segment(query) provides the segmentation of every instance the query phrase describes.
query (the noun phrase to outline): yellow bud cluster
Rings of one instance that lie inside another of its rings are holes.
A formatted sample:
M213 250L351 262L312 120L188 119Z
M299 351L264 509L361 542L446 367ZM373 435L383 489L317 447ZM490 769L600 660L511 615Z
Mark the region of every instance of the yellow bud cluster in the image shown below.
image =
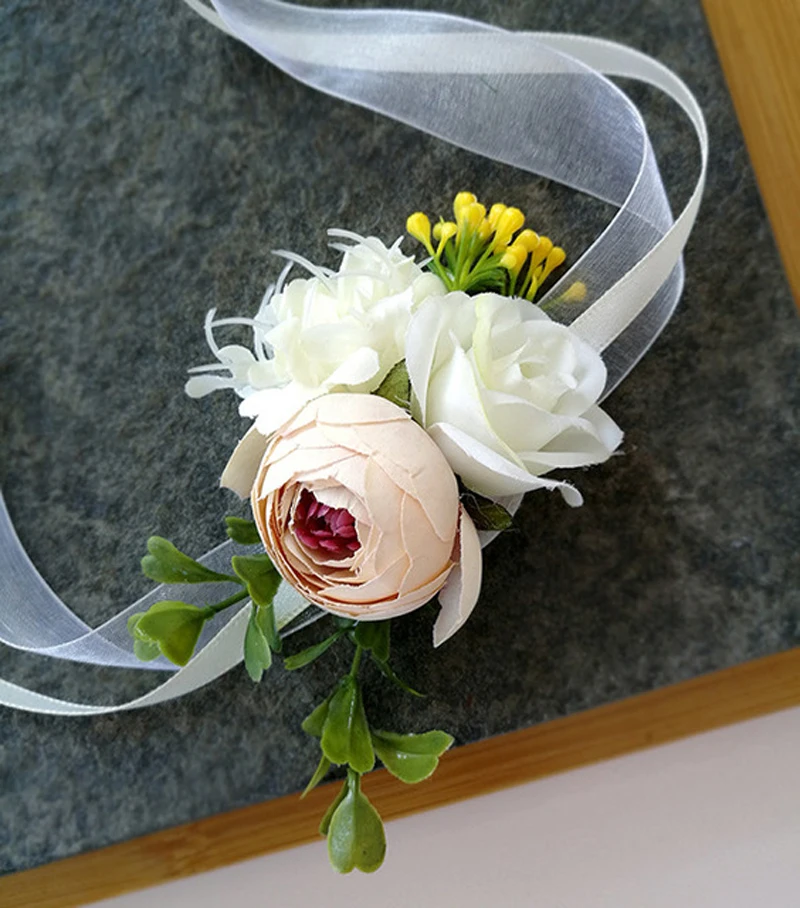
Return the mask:
M448 289L469 290L496 288L501 292L533 299L537 290L553 270L565 260L565 253L548 238L524 227L525 217L520 209L500 203L493 204L489 210L471 192L458 192L453 201L453 221L441 220L432 227L427 216L421 212L412 213L407 222L407 231L424 245L431 257L429 268L441 277Z

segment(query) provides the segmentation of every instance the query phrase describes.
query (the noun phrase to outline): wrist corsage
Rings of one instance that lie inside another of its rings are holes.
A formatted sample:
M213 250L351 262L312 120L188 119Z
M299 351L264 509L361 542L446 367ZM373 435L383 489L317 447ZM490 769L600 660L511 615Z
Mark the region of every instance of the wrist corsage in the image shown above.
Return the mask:
M488 211L470 192L456 195L452 221L441 220L432 228L425 213L410 215L406 228L427 254L419 263L400 247L340 230L329 231L342 261L335 272L294 255L252 318L206 316L206 337L218 362L193 368L186 391L195 398L225 387L241 396L240 414L254 420L223 471L221 485L250 500L253 522L229 517L229 533L237 542L257 546L257 554L235 555L223 582L238 579L243 591L210 606L163 599L130 620L129 629L143 659L161 654L181 666L190 659L206 620L249 597L250 616L244 640L244 664L255 682L278 656L291 671L312 663L340 641L353 647L352 667L302 724L305 731L319 740L321 755L307 792L336 767L347 773L342 788L321 822L333 867L340 871L377 869L384 857L383 823L361 789L361 777L379 761L403 782L416 783L430 776L453 738L444 731L400 732L373 728L364 709L358 666L368 655L389 680L416 694L390 667L390 622L436 599L440 610L433 626L433 646L440 646L465 623L480 597L482 537L508 529L523 493L557 489L569 506L581 505L579 490L550 472L604 462L619 446L623 432L597 404L607 381L602 356L534 302L538 290L565 260L564 250L525 226L520 209L495 203ZM282 582L331 616L331 634L318 645L285 656L272 602ZM151 538L142 568L155 581L209 579L204 568L161 539ZM216 332L242 325L253 331L252 347L219 344ZM586 288L574 283L557 302L581 301ZM292 266L302 265L310 275L288 280Z

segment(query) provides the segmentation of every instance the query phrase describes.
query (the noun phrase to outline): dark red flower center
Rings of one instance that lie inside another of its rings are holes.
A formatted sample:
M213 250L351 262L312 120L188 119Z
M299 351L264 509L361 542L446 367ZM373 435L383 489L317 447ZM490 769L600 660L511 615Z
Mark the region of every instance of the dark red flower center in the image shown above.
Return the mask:
M346 508L333 508L320 502L311 491L304 489L295 507L293 525L295 534L306 548L324 553L328 558L339 559L348 557L360 548L353 515Z

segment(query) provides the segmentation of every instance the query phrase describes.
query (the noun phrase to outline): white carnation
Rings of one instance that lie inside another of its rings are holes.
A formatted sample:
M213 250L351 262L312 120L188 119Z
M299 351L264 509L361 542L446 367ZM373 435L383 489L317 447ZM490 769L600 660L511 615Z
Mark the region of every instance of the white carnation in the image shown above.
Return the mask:
M422 269L399 249L399 241L389 248L375 237L364 238L344 231L330 231L331 235L351 241L352 245L333 245L344 253L338 272L320 268L290 253L283 254L307 268L313 276L284 282L285 272L274 293L268 294L255 319L214 319L213 310L206 322L207 341L220 363L198 367L186 386L188 395L198 397L220 388L232 388L245 399L240 408L242 415L258 418L258 429L267 435L308 400L331 391L366 393L375 390L397 362L404 358L406 335L411 314L419 303L430 294L440 295L444 289L440 280ZM214 341L213 328L229 324L247 324L254 330L254 351L235 345L219 348ZM222 369L230 375L215 375Z

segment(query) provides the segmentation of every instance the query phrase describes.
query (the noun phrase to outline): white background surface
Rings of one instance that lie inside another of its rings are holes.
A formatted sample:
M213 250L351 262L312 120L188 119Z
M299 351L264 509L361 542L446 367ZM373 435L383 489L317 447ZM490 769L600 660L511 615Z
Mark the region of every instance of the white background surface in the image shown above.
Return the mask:
M517 908L783 908L800 907L800 708L396 821L387 825L388 851L385 866L374 875L337 876L329 867L323 841L97 904L106 908L203 908L236 906L374 908Z

